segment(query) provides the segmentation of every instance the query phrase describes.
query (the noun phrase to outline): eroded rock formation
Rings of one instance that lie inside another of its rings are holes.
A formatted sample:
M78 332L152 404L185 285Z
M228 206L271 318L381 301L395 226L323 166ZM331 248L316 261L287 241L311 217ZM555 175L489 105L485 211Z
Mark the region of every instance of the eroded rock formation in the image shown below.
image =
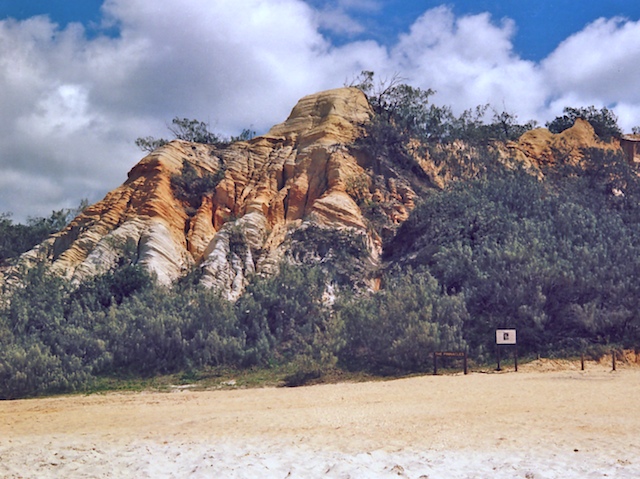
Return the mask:
M156 150L144 158L130 171L126 182L74 219L66 228L23 256L21 264L46 260L53 270L73 280L79 280L106 271L124 259L130 259L149 268L161 283L169 284L194 267L202 267L202 284L224 290L231 299L241 293L250 274L274 271L284 252L283 245L291 231L309 222L331 228L347 228L366 235L366 224L359 206L347 190L351 180L364 174L364 170L348 148L372 113L363 92L353 88L343 88L308 96L300 100L284 123L275 126L265 135L222 148L176 140ZM211 194L205 195L197 208L180 199L171 183L172 175L179 175L185 162L190 163L200 177L223 170L225 175ZM369 243L374 257L379 244L373 237ZM412 208L412 195L405 193L407 206Z
M273 273L287 252L292 236L310 226L341 230L361 235L366 239L370 264L375 264L381 251L381 238L365 217L373 208L391 225L403 223L414 206L416 195L411 182L393 171L392 164L384 174L372 171L370 158L352 146L373 113L365 95L356 88L341 88L308 96L299 101L285 122L273 127L267 134L222 148L176 140L148 154L130 171L126 182L106 195L103 200L87 208L64 229L21 257L14 269L4 278L17 278L21 267L44 261L56 272L76 282L106 271L126 261L141 264L154 274L159 282L168 285L194 268L201 268L201 283L226 293L230 299L238 298L252 275ZM503 160L522 163L539 173L544 165L552 165L560 154L578 162L584 148L617 146L600 143L588 122L578 120L573 127L558 135L541 128L526 133L517 141L499 147ZM221 178L215 187L191 201L178 193L171 179L184 173L185 165L189 165L196 180L216 176ZM407 146L431 187L443 188L452 177L428 156L420 156L418 146ZM445 147L460 150L456 155L464 156L469 148L463 144L454 143ZM370 287L375 287L375 278L370 278Z
M565 161L576 162L581 160L585 150L592 148L619 148L619 144L615 142L609 143L603 142L599 139L590 123L582 119L577 119L572 127L558 134L554 134L545 128L539 128L526 132L515 142L508 143L507 147L510 157L514 159L537 168L554 165L563 157Z

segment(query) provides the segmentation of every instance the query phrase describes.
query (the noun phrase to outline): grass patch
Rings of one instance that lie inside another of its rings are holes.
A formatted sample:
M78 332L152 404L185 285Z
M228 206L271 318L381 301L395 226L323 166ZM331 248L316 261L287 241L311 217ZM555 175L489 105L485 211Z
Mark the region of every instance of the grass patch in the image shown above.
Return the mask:
M349 371L338 368L331 368L320 370L299 369L292 365L282 365L268 368L235 369L231 368L207 368L151 377L125 377L105 376L96 378L90 387L77 392L86 395L129 392L173 392L179 390L201 391L263 388L270 387L293 387L350 382L386 381L410 377L432 375L432 369L419 373L390 375L378 375L356 371ZM495 372L495 363L469 363L469 373ZM462 368L444 365L438 367L438 375L453 375L463 373ZM513 369L513 359L501 361L503 370ZM534 357L519 358L519 365L523 365L535 359Z
M160 392L170 392L183 389L196 390L200 391L206 390L245 389L273 387L292 387L317 384L325 384L343 382L362 382L374 380L389 379L358 372L348 372L337 368L320 371L303 371L294 369L291 365L286 365L267 368L237 369L223 368L209 368L193 371L186 371L174 374L156 376L148 378L138 377L98 377L90 387L80 392L84 394L99 394L123 392L141 392L145 391Z

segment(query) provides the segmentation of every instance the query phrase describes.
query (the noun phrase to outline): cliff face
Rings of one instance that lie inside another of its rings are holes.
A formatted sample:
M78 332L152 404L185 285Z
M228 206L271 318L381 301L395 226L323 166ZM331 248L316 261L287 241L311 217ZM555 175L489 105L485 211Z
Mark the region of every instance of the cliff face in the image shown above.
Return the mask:
M308 96L299 101L285 122L275 126L265 135L222 148L176 140L156 150L144 158L130 171L126 182L78 216L63 230L21 257L12 275L19 276L19 268L43 260L57 273L77 282L106 271L123 262L136 262L155 274L159 282L168 285L194 268L200 268L202 284L224 291L230 299L238 298L252 275L273 273L285 255L290 253L295 234L312 226L317 231L339 230L362 236L367 247L368 263L375 264L381 251L381 239L362 214L365 208L377 207L376 214L384 216L386 224L396 225L405 220L413 207L416 194L408 180L390 169L383 174L370 171L371 159L352 147L372 112L364 94L356 88L342 88ZM552 164L560 154L579 160L583 147L617 147L599 142L589 123L579 120L573 127L556 136L545 129L534 129L501 149L506 161L523 163L538 173L542 166ZM184 173L185 165L189 165L196 179L219 175L222 179L193 204L178 193L171 179ZM443 187L448 180L426 157L414 160L430 179L431 186ZM369 285L375 288L375 279L370 279Z
M274 126L266 135L218 149L210 145L174 141L143 158L129 173L127 181L73 220L65 229L23 256L21 263L46 260L55 271L73 280L79 280L108 270L124 258L142 264L155 274L160 282L169 284L196 266L202 267L202 284L226 291L230 298L236 297L246 285L247 275L273 271L284 254L286 242L292 231L310 223L329 228L348 228L357 233L366 234L365 222L359 207L346 191L351 179L363 175L364 171L348 148L372 113L366 98L358 89L344 88L311 95L300 100L285 123ZM171 177L180 173L184 163L189 163L200 177L223 170L224 176L213 192L203 197L197 209L180 199L171 184ZM375 258L380 243L370 236L371 255Z

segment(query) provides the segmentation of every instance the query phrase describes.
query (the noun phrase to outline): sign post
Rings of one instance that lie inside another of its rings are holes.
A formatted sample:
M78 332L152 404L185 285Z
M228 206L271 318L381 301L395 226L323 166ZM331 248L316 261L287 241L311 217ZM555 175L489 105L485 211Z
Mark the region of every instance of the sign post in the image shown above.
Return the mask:
M433 356L433 374L437 375L438 368L437 363L437 357L446 358L446 357L453 358L463 358L463 364L464 374L467 375L468 373L468 358L466 350L464 351L434 351Z
M501 371L500 358L500 350L501 346L506 345L512 345L515 347L514 352L514 362L515 370L517 373L518 367L517 341L516 338L516 329L497 329L496 332L497 371Z
M612 370L615 371L616 371L616 354L615 350L612 349L611 351L612 359Z

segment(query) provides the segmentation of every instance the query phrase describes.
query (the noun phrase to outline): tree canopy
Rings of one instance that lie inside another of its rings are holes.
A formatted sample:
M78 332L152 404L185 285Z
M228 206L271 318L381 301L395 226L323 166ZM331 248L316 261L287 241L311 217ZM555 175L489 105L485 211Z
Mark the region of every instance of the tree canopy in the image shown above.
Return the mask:
M175 117L167 128L173 134L173 138L190 142L206 144L217 146L223 146L236 141L245 141L249 140L255 136L256 132L248 128L244 129L238 136L233 136L226 138L216 133L210 131L209 123L194 119ZM140 137L136 139L135 144L143 151L152 151L168 143L169 139L149 137Z

